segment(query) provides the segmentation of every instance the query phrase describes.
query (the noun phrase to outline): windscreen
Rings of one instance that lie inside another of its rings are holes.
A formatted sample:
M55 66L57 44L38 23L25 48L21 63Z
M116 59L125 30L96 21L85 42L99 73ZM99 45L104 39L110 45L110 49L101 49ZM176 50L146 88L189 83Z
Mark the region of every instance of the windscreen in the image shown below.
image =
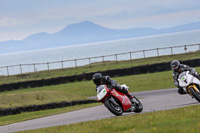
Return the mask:
M97 93L101 92L101 89L102 91L105 87L105 85L100 85L97 89Z
M187 74L185 73L187 72L183 72L179 75L179 79L180 79Z

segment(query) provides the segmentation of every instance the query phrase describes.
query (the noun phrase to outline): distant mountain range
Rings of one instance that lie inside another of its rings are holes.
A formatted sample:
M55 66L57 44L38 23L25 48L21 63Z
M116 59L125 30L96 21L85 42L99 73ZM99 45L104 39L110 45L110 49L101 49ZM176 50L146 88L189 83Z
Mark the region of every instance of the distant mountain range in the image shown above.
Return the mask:
M95 24L89 21L84 21L84 22L68 25L67 27L60 31L56 33L52 34L50 34L43 32L36 34L34 34L22 40L18 41L10 40L12 41L6 41L0 42L0 54L7 53L25 51L36 50L40 49L53 48L57 47L74 45L81 44L97 42L113 40L139 37L153 35L169 33L188 31L195 30L200 30L200 22L193 23L182 25L177 26L169 28L162 29L146 28L134 28L121 30L111 29Z

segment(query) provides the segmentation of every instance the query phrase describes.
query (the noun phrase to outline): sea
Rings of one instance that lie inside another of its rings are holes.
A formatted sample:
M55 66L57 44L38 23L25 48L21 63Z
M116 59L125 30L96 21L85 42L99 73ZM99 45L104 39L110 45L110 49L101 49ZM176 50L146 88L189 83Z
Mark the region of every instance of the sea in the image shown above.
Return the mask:
M193 51L200 50L200 46L198 45L184 47L185 45L200 44L200 30L193 30L195 31L178 32L176 33L164 34L149 36L133 38L123 39L110 41L76 45L70 46L53 48L38 50L22 52L4 54L0 54L0 75L8 75L21 74L29 72L35 72L43 70L55 69L80 66L95 62L117 60L125 60L142 58L165 55L181 53ZM175 47L173 49L170 47Z

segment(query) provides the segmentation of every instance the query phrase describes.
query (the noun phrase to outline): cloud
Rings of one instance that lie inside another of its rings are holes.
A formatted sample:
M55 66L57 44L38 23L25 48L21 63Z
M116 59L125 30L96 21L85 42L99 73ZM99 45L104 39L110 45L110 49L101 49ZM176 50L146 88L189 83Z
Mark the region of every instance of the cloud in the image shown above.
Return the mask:
M62 29L68 25L73 23L77 23L86 20L88 20L106 27L116 29L121 29L139 27L149 27L162 28L196 21L200 21L199 13L200 7L200 0L145 0L90 0L48 0L0 0L0 28L4 28L7 30L0 30L0 34L5 34L11 39L16 39L18 35L19 31L24 31L23 35L31 33L39 32L43 32L54 33ZM15 32L15 35L11 36L10 32ZM4 37L0 36L0 40L5 39Z
M116 21L114 26L113 23L108 23L107 27L113 26L111 27L116 28L118 27L119 29L121 25L121 28L125 28L124 26L123 24L126 24L127 26L126 28L143 27L163 28L165 28L182 24L190 23L200 21L200 16L199 18L200 10L195 10L193 11L186 11L176 12L166 13L155 15L141 17L135 18L130 18L122 20Z
M0 19L0 28L4 28L13 27L21 24L22 23L17 20L12 18L2 18L4 19Z
M160 1L156 0L152 0L148 3L150 3L150 7L155 7L159 8L159 7L164 10L164 9L168 10L179 11L185 9L183 10L187 9L191 9L189 10L194 9L192 10L199 8L200 6L200 1L198 0L158 0Z

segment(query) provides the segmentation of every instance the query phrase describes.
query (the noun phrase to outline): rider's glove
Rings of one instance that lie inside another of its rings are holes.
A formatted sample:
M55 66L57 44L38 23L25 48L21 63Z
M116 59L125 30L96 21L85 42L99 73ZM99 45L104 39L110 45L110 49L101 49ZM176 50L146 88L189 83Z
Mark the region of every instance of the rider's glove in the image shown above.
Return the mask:
M179 85L177 81L176 82L175 80L174 85L178 87Z
M130 89L129 88L127 85L124 84L120 86L126 90Z
M194 75L195 73L196 72L190 71L189 74Z
M112 84L110 88L113 89L115 88L115 84Z

